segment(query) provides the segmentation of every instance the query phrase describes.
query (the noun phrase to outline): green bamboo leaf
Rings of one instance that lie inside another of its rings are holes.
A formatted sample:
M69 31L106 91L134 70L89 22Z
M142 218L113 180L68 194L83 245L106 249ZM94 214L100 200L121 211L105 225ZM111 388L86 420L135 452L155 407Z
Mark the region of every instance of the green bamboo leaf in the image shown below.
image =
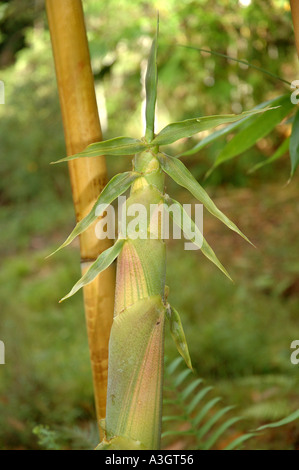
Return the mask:
M197 235L196 239L193 241L201 250L204 255L212 262L232 281L232 279L229 274L225 268L218 259L215 253L203 236L196 225L184 209L179 202L171 198L165 194L163 199L166 205L166 210L168 210L175 223L181 227L185 234L187 238L191 238L194 233L198 234ZM178 207L180 211L180 216L178 216L178 212L170 208L174 205ZM185 228L189 225L193 234L187 232ZM184 221L188 220L190 224L185 224ZM202 241L198 244L196 241L197 239Z
M228 445L222 450L233 450L238 447L244 442L253 437L257 435L256 433L248 433L241 436L240 436L234 440Z
M238 115L231 114L227 115L220 115L199 117L173 123L170 124L161 130L151 142L151 145L168 145L182 138L186 138L198 133L226 123L237 121L242 119L246 116L267 111L273 108L264 108L266 109L247 111Z
M272 156L263 161L258 163L251 168L248 172L248 173L252 173L265 166L272 163L283 156L288 150L289 149L290 137L289 137L285 139Z
M180 374L175 382L175 386L181 385L181 381L177 382L178 378L182 376L185 378L190 372L190 368L192 371L192 365L187 343L184 332L181 320L179 315L177 311L173 307L169 306L166 310L166 315L170 325L170 331L178 351L181 355L185 361L189 369L185 370Z
M290 112L295 107L291 102L289 95L282 95L273 102L277 107L270 112L260 116L249 126L242 130L230 140L226 146L222 150L218 156L213 166L208 173L208 175L218 166L222 163L233 158L247 150L255 144L260 139L264 137L272 131Z
M116 175L110 180L101 193L93 207L87 216L77 223L77 224L71 233L62 245L59 247L51 254L47 258L51 256L56 253L63 248L70 244L74 239L88 228L101 214L96 214L96 210L99 205L103 206L102 214L108 206L119 196L125 192L131 185L140 175L139 173L131 171L132 172L126 172Z
M290 139L289 147L291 163L291 175L290 177L292 178L297 167L299 163L299 110L298 110L295 116L294 122L292 127L292 131Z
M179 157L184 156L188 156L198 152L203 148L212 142L223 136L228 134L241 126L245 123L251 122L257 118L258 114L253 115L249 114L243 118L238 121L226 126L221 129L214 132L204 138L192 148L178 155ZM252 109L255 110L261 109L272 105L277 98L270 100L261 103Z
M257 431L260 431L269 428L274 428L278 427L283 426L292 422L298 419L299 419L299 409L297 410L288 416L276 422L267 424L257 428Z
M228 429L234 424L239 421L243 418L237 417L233 417L226 421L219 427L215 430L206 442L202 448L204 450L210 450L211 448L219 439L225 432Z
M74 155L68 156L57 161L51 163L55 164L83 157L93 157L103 155L133 155L146 149L147 145L140 140L132 138L126 137L118 137L112 139L99 142L93 143L86 147L86 149L81 152Z
M121 251L123 247L125 240L123 239L118 239L114 245L110 248L101 253L97 259L90 267L86 272L73 287L69 293L59 301L61 302L75 294L79 289L93 281L94 278L103 271L110 266L113 261L114 261Z
M201 186L182 162L178 159L159 153L157 156L160 162L162 168L176 183L185 188L197 199L203 204L210 213L216 217L231 229L237 233L247 241L252 244L249 240L238 228L232 221L220 211L204 189Z
M157 20L157 27L155 39L153 41L151 48L147 69L145 82L146 92L146 126L145 139L149 142L153 139L154 135L155 116L155 112L157 93L157 82L158 78L157 71L157 48L158 44L159 22L159 17Z

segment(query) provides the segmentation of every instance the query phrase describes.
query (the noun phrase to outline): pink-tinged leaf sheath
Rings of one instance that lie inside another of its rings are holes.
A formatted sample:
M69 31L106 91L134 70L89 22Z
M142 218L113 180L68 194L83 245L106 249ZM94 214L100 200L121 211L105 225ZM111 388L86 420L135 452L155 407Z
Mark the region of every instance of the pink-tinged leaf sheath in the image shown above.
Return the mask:
M139 301L115 317L111 332L109 347L109 368L106 423L106 442L117 436L121 436L134 441L139 441L147 449L158 449L160 444L160 437L162 393L163 359L164 327L165 308L159 295Z
M115 308L115 316L139 300L157 295L163 296L164 292L165 278L165 269L166 253L165 244L160 240L128 240L125 244L118 260L116 285Z

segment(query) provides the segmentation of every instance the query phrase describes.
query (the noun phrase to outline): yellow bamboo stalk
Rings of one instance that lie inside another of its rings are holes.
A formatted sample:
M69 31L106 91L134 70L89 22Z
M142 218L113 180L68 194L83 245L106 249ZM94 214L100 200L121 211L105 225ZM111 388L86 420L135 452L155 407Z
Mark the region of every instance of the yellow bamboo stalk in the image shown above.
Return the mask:
M295 35L295 39L298 56L299 56L299 1L297 0L290 0L292 16L294 28Z
M69 155L80 152L89 144L101 140L102 136L95 94L81 0L46 0L46 6L53 50L64 129L67 153ZM113 315L115 272L114 267L110 267L92 282L84 288L84 302L94 386L96 408L98 420L105 418L108 359L108 344ZM105 158L103 156L94 158L84 158L68 162L74 204L77 222L87 214L107 181ZM95 237L94 224L80 236L81 265L83 273L97 257L103 251L111 245L108 239L100 241Z

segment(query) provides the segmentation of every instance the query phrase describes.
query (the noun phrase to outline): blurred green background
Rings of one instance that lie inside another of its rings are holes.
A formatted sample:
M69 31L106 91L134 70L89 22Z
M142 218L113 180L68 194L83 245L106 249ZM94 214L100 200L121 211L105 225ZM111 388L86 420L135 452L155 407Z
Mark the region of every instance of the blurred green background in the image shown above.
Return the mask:
M0 449L88 448L97 443L91 375L81 292L63 304L57 303L79 277L79 255L77 242L49 260L44 258L64 240L75 223L67 166L48 164L65 154L64 141L49 34L43 0L0 0L0 79L5 83L5 104L0 106L0 238L1 242L0 299L0 338L6 346L6 364L0 366ZM181 314L195 370L222 395L225 404L236 404L247 429L284 416L299 407L298 386L299 367L290 363L290 343L298 338L299 274L297 222L299 214L298 174L287 187L290 168L288 155L250 176L247 171L254 164L272 155L277 147L290 132L289 124L281 125L249 151L216 170L208 180L202 179L226 141L224 137L199 153L183 160L224 212L236 222L257 247L253 248L204 212L204 234L235 280L233 285L198 252L183 251L183 241L169 241L167 282L170 287L170 300ZM143 131L141 115L143 99L141 83L158 10L160 14L158 124L159 130L169 122L202 115L241 112L289 90L283 83L256 70L232 61L180 47L185 44L216 51L251 63L291 81L298 77L298 62L295 50L289 3L283 0L217 0L135 0L83 1L99 109L105 139L124 134L139 138ZM299 426L295 424L281 430L268 432L257 441L246 444L247 448L299 449ZM109 177L130 167L130 158L112 157L107 159ZM184 203L193 199L168 180L168 192ZM166 150L174 154L195 144L201 136L195 136L191 141L178 143ZM177 354L167 332L166 353L171 360ZM49 426L37 434L32 431L38 426Z

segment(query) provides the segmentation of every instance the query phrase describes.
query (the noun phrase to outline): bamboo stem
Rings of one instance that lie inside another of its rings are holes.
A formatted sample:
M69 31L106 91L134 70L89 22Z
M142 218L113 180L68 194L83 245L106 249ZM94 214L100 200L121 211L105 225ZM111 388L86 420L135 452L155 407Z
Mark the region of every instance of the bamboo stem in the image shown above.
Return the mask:
M298 56L299 56L299 4L298 0L290 0L292 16L294 28L295 35L295 39Z
M89 144L101 140L102 136L95 94L81 0L46 0L46 5L54 57L61 108L64 127L67 154L71 155L80 152ZM115 273L114 267L110 267L92 282L84 288L84 302L94 386L96 408L98 420L105 418L108 359L108 344L113 315ZM87 215L107 180L105 158L102 156L90 159L86 158L73 160L68 163L74 204L77 222ZM99 240L95 237L94 224L80 236L81 265L83 273L97 257L102 252L111 245L109 240Z

